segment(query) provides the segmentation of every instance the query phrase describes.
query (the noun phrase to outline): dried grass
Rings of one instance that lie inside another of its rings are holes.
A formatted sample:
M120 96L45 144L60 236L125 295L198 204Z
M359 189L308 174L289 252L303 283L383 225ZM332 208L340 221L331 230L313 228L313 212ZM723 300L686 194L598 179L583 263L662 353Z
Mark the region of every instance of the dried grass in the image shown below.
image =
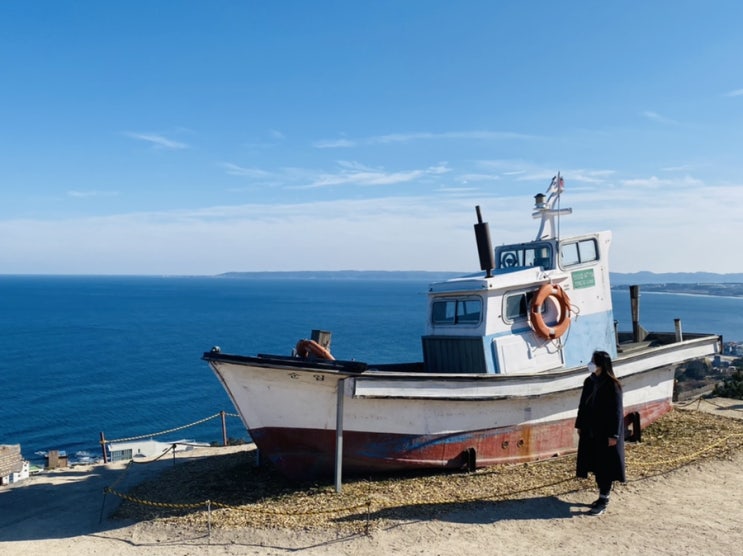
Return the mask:
M533 463L497 466L470 473L445 472L344 479L342 494L337 494L332 484L297 485L290 483L268 466L256 467L254 451L241 451L180 463L163 473L155 480L141 484L127 494L138 501L124 500L115 517L136 520L164 520L188 527L240 528L248 527L307 529L328 527L357 531L384 526L390 522L429 519L464 506L468 507L500 501L559 495L574 491L594 488L593 479L579 480L574 477L575 455ZM716 416L701 412L676 410L666 415L643 431L642 442L628 444L626 450L628 482L661 474L698 460L729 458L743 447L743 421Z

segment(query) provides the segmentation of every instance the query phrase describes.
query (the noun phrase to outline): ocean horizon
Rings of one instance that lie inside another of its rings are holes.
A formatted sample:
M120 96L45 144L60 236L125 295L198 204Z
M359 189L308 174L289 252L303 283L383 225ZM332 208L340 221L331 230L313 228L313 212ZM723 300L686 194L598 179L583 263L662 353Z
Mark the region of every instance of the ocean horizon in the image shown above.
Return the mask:
M309 278L374 279L429 279L436 280L479 273L476 272L416 270L363 270L344 269L340 270L291 270L229 271L213 274L143 274L139 273L129 274L94 274L14 273L0 273L0 277L46 277L69 278L91 277L102 278L112 277L129 278L216 278L251 279L305 279ZM611 283L615 286L624 286L632 284L648 285L669 284L709 284L732 283L743 284L743 273L714 273L701 271L691 272L669 272L659 273L647 271L638 272L610 272Z
M217 419L161 437L157 433L190 424L223 411L234 415L235 409L201 355L217 345L226 353L245 354L268 353L288 355L299 339L309 337L313 328L332 332L332 349L337 358L377 363L421 361L421 338L425 323L426 295L430 280L407 277L400 279L346 279L278 280L271 278L242 280L209 276L187 277L159 276L78 276L0 275L0 348L4 354L1 373L5 387L0 412L0 444L20 444L25 458L39 461L37 452L58 449L72 455L81 450L98 456L100 432L109 440L135 436L153 436L161 440L191 439L203 442L221 441L221 421ZM673 331L674 319L680 318L684 332L720 333L726 341L743 339L743 298L641 292L640 323L649 331ZM615 317L621 330L631 330L629 293L618 290L612 292ZM238 418L228 418L228 437L242 439L250 438Z

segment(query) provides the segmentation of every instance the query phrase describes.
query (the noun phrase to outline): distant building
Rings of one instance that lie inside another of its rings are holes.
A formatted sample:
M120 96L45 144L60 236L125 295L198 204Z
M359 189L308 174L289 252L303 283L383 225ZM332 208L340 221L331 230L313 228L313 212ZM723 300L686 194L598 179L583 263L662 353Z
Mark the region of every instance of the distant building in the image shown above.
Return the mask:
M20 445L0 445L0 485L7 485L28 478L30 470L29 462L24 460L21 454L21 449Z
M161 457L166 453L173 451L178 452L189 451L199 447L209 447L208 443L200 442L190 439L183 439L171 442L167 442L157 441L153 439L135 441L108 443L109 457L109 461L113 462L120 461L127 461L139 458Z

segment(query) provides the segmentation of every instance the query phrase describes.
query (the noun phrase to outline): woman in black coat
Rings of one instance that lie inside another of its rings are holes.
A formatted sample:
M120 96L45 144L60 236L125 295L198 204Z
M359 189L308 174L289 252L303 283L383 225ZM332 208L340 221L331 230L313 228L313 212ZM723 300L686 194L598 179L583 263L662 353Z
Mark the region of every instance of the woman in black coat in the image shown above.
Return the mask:
M590 471L594 473L599 491L599 498L591 504L591 515L600 515L604 513L608 504L613 481L625 482L624 431L623 398L621 385L614 373L611 359L608 353L601 351L595 351L587 368L592 372L584 382L575 425L579 434L579 439L576 472L577 477L585 479Z

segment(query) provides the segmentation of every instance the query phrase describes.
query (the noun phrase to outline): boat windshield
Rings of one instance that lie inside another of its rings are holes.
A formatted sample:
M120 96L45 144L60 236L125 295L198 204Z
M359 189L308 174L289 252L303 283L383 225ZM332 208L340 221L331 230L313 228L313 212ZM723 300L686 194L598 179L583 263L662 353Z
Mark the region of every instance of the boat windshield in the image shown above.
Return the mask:
M498 268L516 268L541 267L546 270L554 268L554 262L552 246L548 243L535 243L510 246L500 247L497 252L497 262Z

